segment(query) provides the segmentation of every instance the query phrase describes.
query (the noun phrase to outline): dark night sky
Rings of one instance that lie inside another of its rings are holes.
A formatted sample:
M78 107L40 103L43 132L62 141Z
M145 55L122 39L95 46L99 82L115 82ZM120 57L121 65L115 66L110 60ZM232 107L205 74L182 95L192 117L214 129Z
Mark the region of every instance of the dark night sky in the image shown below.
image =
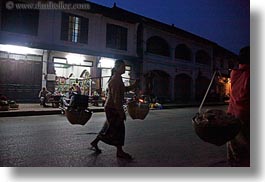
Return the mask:
M109 7L113 6L114 2L116 2L118 7L122 8L149 18L168 24L175 24L175 26L189 32L214 42L223 47L237 54L239 53L240 48L250 44L250 4L249 0L89 0L92 2Z

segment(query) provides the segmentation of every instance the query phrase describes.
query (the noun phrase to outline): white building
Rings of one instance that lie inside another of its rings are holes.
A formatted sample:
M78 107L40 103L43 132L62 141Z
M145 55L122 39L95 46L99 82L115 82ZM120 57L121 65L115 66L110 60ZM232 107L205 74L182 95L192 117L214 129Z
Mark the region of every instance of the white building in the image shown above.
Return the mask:
M0 92L15 100L23 102L38 101L38 93L41 87L46 87L51 91L66 92L75 81L83 88L83 94L91 94L95 91L104 92L107 86L107 82L115 59L124 59L126 63L125 83L130 84L130 79L141 78L142 83L141 88L143 93L173 100L193 100L197 97L201 97L216 66L227 65L227 56L214 57L215 50L221 49L218 45L210 41L179 29L124 10L115 6L111 8L89 3L90 9L82 10L45 10L33 9L29 10L7 9L5 1L1 1L0 36ZM229 55L229 59L235 56L225 50L223 55ZM28 2L30 1L13 1L15 3ZM88 77L93 79L87 81ZM86 4L86 1L79 1Z

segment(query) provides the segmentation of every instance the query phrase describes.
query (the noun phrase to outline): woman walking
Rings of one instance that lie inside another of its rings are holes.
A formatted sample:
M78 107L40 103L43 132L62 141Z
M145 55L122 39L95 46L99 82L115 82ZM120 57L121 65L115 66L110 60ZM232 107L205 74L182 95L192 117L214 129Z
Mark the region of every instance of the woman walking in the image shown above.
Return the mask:
M115 146L117 149L116 157L127 159L132 159L131 155L123 151L124 142L125 138L125 127L124 122L127 118L123 109L124 93L125 92L135 89L138 84L138 80L132 85L128 87L125 87L121 76L125 71L125 64L123 60L117 60L113 69L112 70L112 75L109 81L108 88L108 96L105 105L106 121L102 129L96 138L91 143L92 149L94 149L97 153L101 153L101 151L98 147L98 142L101 141L107 144Z

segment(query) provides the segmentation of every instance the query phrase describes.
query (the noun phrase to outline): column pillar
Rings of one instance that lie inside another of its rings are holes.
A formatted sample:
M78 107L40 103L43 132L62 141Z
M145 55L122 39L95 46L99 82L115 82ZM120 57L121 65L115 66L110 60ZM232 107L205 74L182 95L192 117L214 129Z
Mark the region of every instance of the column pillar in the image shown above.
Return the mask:
M192 85L191 89L192 87L191 92L191 100L194 101L195 101L196 89L196 85L197 71L195 70L193 70L192 77Z
M171 94L170 92L171 96L171 100L174 101L175 99L175 78L172 76L170 76L170 88Z
M47 50L43 50L42 61L42 87L47 87L47 79L46 81L47 77L47 69L48 55Z
M175 61L175 48L171 48L170 51L171 60L174 61Z

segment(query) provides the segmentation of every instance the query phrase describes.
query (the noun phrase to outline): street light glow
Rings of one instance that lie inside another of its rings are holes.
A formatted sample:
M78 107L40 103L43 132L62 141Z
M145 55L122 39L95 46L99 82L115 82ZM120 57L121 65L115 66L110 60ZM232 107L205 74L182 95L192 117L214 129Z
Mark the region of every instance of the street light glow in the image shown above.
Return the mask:
M33 54L35 53L34 49L27 47L22 46L10 45L0 45L0 50L5 52L19 54Z

